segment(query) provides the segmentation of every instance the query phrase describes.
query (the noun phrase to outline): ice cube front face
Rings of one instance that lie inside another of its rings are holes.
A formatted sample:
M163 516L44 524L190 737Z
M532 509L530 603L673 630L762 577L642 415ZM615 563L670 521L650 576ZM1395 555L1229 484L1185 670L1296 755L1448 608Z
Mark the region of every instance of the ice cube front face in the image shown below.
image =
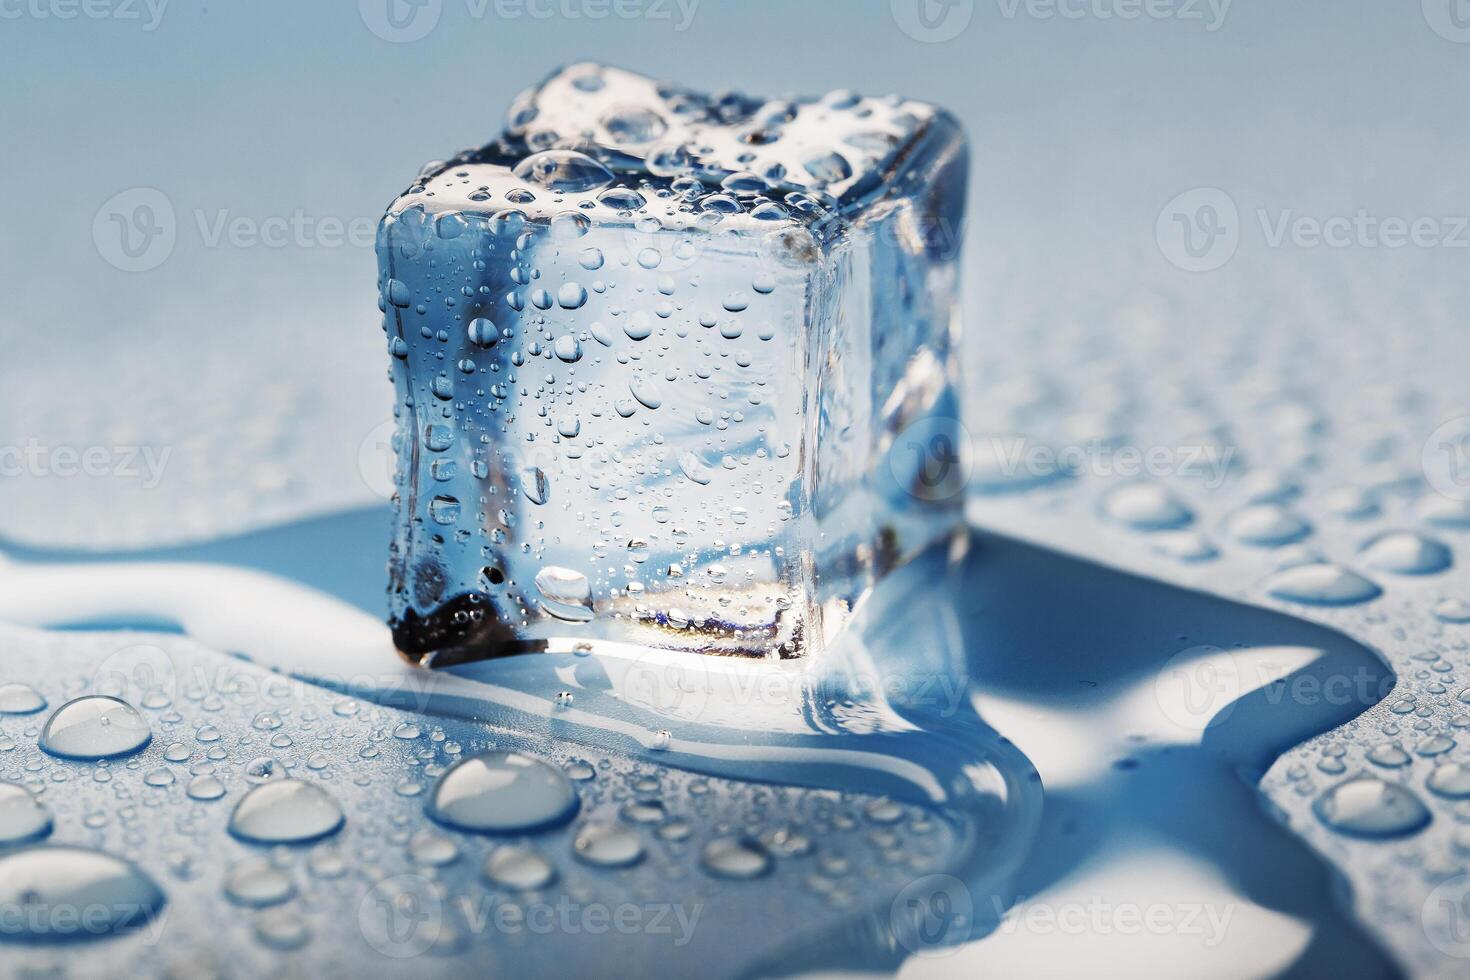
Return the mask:
M820 99L764 100L686 93L616 69L577 64L519 98L498 141L426 169L381 220L378 243L380 301L397 398L396 528L390 559L390 622L401 653L430 667L525 652L631 651L650 647L728 656L791 658L820 652L882 574L960 525L960 496L935 482L929 446L957 437L957 246L967 172L964 139L950 116L922 103L837 92Z

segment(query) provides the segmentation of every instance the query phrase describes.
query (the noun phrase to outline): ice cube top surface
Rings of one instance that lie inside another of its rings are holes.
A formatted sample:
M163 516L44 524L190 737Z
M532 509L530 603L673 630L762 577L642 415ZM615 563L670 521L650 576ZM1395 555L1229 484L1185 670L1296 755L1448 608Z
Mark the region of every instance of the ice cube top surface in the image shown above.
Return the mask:
M390 563L390 618L400 651L435 666L522 651L652 647L743 656L794 657L821 649L876 577L954 524L958 510L922 498L922 462L894 439L917 419L957 416L952 311L957 270L951 238L927 231L961 215L966 171L963 138L947 114L918 102L845 94L778 100L699 95L619 70L584 64L565 69L514 102L504 134L480 148L428 166L386 214L379 232L379 287L397 400L397 526Z
M824 96L768 100L737 94L705 95L615 68L587 63L567 67L514 100L503 136L481 148L426 167L422 179L393 206L397 209L419 204L431 211L481 207L500 198L496 190L507 190L520 200L509 201L533 214L551 206L536 190L598 199L618 175L659 178L685 199L698 199L697 211L721 215L750 214L767 221L790 217L808 223L859 210L872 196L883 192L923 134L937 125L958 136L954 120L932 105L899 97L867 98L839 89ZM599 201L620 211L631 199L615 191ZM521 191L499 186L511 178Z

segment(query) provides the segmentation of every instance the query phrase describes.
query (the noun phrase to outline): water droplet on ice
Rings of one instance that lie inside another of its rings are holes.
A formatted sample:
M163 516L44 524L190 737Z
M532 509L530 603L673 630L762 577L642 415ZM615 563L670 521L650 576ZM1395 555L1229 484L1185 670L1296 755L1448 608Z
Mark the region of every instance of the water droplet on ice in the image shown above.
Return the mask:
M260 844L302 843L322 838L338 831L344 823L344 815L336 800L324 789L315 783L294 779L283 779L260 784L249 791L236 805L229 822L229 832L240 840Z
M524 182L562 193L584 193L597 190L611 184L614 178L609 170L590 156L571 150L548 150L528 156L513 167L513 175Z
M132 705L118 698L101 695L88 695L69 701L56 710L47 721L40 737L40 748L52 755L67 759L90 760L116 757L131 754L145 747L151 738L151 732L147 722Z
M442 823L458 829L482 833L528 833L564 823L578 811L580 801L568 778L561 770L538 759L515 752L491 751L466 758L456 763L441 776L433 791L429 807L430 816Z

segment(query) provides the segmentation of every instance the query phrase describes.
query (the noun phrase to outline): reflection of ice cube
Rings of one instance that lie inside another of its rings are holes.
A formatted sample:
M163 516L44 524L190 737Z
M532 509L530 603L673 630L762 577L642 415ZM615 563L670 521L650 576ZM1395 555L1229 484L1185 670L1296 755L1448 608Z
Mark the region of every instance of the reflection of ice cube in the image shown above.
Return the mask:
M388 210L379 231L380 293L398 402L397 526L391 564L391 616L400 650L433 664L539 649L593 650L622 642L733 655L791 657L821 649L877 577L957 524L959 486L932 486L936 462L911 451L914 444L959 446L954 305L966 168L964 140L950 116L923 103L833 93L820 99L770 101L689 93L614 69L579 64L518 99L499 140L426 171ZM924 439L899 438L919 424Z

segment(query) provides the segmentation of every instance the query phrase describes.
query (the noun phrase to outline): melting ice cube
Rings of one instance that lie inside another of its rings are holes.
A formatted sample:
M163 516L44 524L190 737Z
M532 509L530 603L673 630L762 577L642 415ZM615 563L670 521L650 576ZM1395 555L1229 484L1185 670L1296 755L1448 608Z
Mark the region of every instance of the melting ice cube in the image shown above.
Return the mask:
M428 167L390 207L379 228L380 299L397 397L397 524L390 565L390 617L400 651L430 666L536 650L579 652L650 647L738 656L792 658L820 651L879 577L959 524L956 285L968 156L961 131L949 114L920 102L836 92L820 98L763 99L689 92L616 69L583 63L561 71L514 102L504 134L485 147Z

